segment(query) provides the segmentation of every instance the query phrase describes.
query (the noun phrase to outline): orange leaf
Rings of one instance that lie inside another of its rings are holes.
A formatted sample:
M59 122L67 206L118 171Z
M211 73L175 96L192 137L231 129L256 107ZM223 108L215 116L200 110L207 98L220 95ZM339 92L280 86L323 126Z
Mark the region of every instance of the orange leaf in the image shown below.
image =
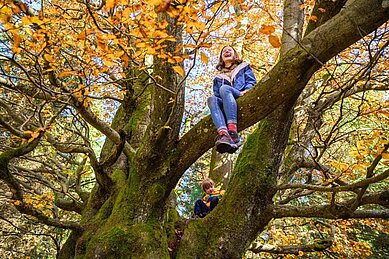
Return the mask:
M31 134L32 138L36 139L34 138L37 138L39 136L39 132L34 132Z
M269 38L268 38L271 45L275 48L279 48L281 45L280 41L278 37L273 35L269 35Z
M66 71L61 73L57 76L59 77L63 77L68 76L74 74L74 71Z
M259 33L263 33L264 34L269 35L273 33L274 33L275 29L275 27L274 26L262 25L260 29L259 28Z
M326 9L322 8L318 8L319 11L323 13L326 12Z
M318 19L317 16L313 15L308 19L311 20L314 22L317 22Z
M160 3L156 12L158 13L161 12L166 12L170 6L170 4L171 0L163 0L162 3Z
M13 38L14 44L13 44L15 48L19 47L20 43L21 43L22 39L19 35L15 33L13 36Z
M201 61L205 64L208 64L209 60L209 59L202 51L200 54Z
M22 40L22 39L19 35L15 33L13 37L13 42L14 40L12 51L13 49L13 52L17 54L20 53L21 49L19 47Z
M115 5L115 0L107 0L106 2L105 9L108 10L112 9Z
M173 66L173 70L179 74L180 76L184 77L185 72L183 68L179 66Z

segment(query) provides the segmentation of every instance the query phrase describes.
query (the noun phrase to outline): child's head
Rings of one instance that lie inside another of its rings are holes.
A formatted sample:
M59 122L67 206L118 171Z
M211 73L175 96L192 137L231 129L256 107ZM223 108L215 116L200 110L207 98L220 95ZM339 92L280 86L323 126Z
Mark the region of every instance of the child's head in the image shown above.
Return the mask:
M236 50L231 46L227 46L229 45L223 47L220 53L219 58L218 65L217 63L216 69L220 70L226 67L226 62L228 63L235 64L239 64L243 61L239 58L239 56Z
M207 178L203 180L201 185L204 192L208 194L210 194L214 191L214 187L215 185L212 179L208 178Z

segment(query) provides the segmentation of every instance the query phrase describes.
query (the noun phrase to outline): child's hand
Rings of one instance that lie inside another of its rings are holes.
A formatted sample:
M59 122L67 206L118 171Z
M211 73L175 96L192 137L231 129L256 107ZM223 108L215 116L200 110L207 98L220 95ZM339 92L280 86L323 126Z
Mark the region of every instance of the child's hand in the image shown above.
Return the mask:
M240 92L240 96L242 96L246 94L248 90L245 90Z

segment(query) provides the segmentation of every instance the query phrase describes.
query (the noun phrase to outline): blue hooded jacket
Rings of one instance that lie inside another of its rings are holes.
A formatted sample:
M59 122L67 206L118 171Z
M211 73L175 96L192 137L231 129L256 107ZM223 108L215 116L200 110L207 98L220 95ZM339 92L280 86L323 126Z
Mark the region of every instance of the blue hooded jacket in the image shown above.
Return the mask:
M230 82L231 79L225 74L222 73L217 75L214 79L213 83L213 87L214 95L220 98L219 90L222 85L227 85L231 86L240 91L250 90L256 83L256 79L254 75L253 71L248 63L242 62L236 67L231 71L232 82Z

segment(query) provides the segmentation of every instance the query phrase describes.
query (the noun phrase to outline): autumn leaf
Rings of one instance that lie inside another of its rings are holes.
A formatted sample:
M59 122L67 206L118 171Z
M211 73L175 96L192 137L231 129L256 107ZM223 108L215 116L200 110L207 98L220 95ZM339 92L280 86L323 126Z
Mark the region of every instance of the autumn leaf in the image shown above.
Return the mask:
M159 12L166 12L170 6L170 4L171 0L163 0L162 3L160 3L156 12L158 13Z
M115 5L115 0L107 0L105 5L105 9L108 10L112 9Z
M317 22L318 18L317 16L313 15L308 19L314 22Z
M51 63L53 63L54 60L52 56L48 54L44 54L44 59L47 61Z
M270 44L275 48L279 48L281 45L280 41L278 37L273 35L269 35L268 39L269 39Z
M22 21L22 25L30 25L32 22L28 16L24 16L21 20Z
M209 59L202 51L200 54L201 61L205 64L208 64L209 60Z
M14 40L12 51L13 49L13 52L17 54L20 53L21 49L20 47L19 49L20 44L22 40L22 39L16 32L13 37L13 42Z
M275 32L275 28L274 26L262 25L258 32L261 33L268 35L269 35Z
M179 74L180 76L184 77L185 73L183 68L179 66L173 66L173 70Z
M57 76L60 77L65 77L71 75L72 75L76 72L74 71L65 71L61 73Z
M33 24L34 23L39 25L43 23L43 21L38 18L40 17L34 16L32 17L28 16L24 16L21 21L22 21L22 25L26 26L29 25Z
M31 134L32 138L36 139L34 138L37 138L39 136L39 132L34 132Z
M36 131L31 134L31 138L28 139L28 142L31 142L35 139L39 137L40 133L39 131Z

